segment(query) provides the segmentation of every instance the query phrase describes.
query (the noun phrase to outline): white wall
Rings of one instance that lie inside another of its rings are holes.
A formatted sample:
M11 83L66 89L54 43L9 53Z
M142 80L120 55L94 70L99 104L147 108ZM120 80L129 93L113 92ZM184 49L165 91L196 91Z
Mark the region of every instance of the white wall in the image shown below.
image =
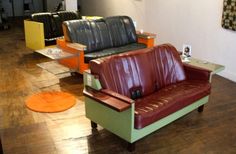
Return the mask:
M58 5L62 0L46 0L47 11L49 12L53 12Z
M102 16L104 17L116 15L126 15L130 16L133 20L137 22L137 28L142 29L143 29L144 25L145 15L145 0L80 0L78 1L81 6L82 15L90 16L91 15Z
M12 16L12 7L10 2L8 1L2 1L2 7L4 8L5 12L7 15L8 16Z
M149 31L157 33L157 43L159 44L168 42L176 46L178 50L182 50L183 43L192 45L192 52L193 56L199 58L224 65L226 66L226 70L219 74L236 82L236 32L231 31L221 28L221 20L223 4L223 0L156 0L146 0L146 6L145 10L146 12L145 25L145 29Z
M65 6L67 11L77 11L78 10L77 7L78 7L77 0L65 0Z
M83 15L97 15L107 17L105 16L118 15L127 15L131 16L133 20L137 21L137 29L143 29L146 31L157 33L157 44L166 43L172 43L178 50L182 50L182 44L190 44L192 47L192 53L194 57L225 65L226 69L219 75L221 75L236 82L236 32L235 32L221 28L221 20L223 4L223 0L151 0L79 0Z

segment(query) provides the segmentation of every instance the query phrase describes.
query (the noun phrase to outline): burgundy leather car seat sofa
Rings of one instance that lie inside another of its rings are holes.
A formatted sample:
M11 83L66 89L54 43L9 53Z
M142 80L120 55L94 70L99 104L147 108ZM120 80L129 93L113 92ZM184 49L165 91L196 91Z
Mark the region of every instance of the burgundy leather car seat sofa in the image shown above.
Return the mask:
M209 81L210 77L210 71L191 66L187 64L183 64L177 51L171 44L163 44L152 48L148 48L117 55L111 56L90 61L90 70L84 73L84 82L85 86L84 90L85 100L86 116L92 121L92 128L98 124L124 139L130 143L131 151L135 142L145 136L177 119L193 110L198 108L199 112L203 110L203 105L208 102L211 86Z

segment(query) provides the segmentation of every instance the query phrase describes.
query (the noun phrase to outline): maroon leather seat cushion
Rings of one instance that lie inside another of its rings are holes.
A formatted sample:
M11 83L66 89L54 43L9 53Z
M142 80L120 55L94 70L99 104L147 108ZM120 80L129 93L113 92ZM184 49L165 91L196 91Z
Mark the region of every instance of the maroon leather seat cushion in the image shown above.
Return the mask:
M187 81L189 80L174 84L173 84L164 88L163 88L156 92L150 95L140 99L136 100L135 107L135 127L136 129L140 129L162 118L167 116L176 111L200 99L201 98L210 94L210 84L205 81L195 80Z

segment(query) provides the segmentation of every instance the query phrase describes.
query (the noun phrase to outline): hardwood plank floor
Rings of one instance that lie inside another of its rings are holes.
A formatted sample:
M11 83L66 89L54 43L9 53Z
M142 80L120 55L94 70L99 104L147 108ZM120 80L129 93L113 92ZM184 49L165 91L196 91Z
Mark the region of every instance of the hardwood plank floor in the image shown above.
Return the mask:
M90 121L86 118L82 93L83 87L82 76L72 76L61 79L54 75L40 68L35 65L41 62L49 61L49 59L34 53L25 47L23 28L21 27L12 26L10 30L0 32L0 126L3 149L5 154L51 154L106 153L128 153L126 149L126 142L99 126L97 131L92 131L90 127ZM199 113L194 111L169 125L157 131L137 142L135 153L211 153L236 153L236 83L223 78L219 76L213 76L212 91L210 98L210 102L205 106L203 113ZM68 92L73 94L77 97L78 101L74 107L66 111L59 113L37 113L29 110L25 107L24 102L27 97L36 92L49 90L59 90Z

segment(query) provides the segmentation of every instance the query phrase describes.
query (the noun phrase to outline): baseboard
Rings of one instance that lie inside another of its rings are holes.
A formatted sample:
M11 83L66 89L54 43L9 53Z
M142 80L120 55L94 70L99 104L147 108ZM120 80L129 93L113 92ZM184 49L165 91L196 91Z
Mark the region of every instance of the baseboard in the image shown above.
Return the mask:
M236 73L233 73L225 70L220 73L218 74L221 76L230 80L234 82L236 82Z

